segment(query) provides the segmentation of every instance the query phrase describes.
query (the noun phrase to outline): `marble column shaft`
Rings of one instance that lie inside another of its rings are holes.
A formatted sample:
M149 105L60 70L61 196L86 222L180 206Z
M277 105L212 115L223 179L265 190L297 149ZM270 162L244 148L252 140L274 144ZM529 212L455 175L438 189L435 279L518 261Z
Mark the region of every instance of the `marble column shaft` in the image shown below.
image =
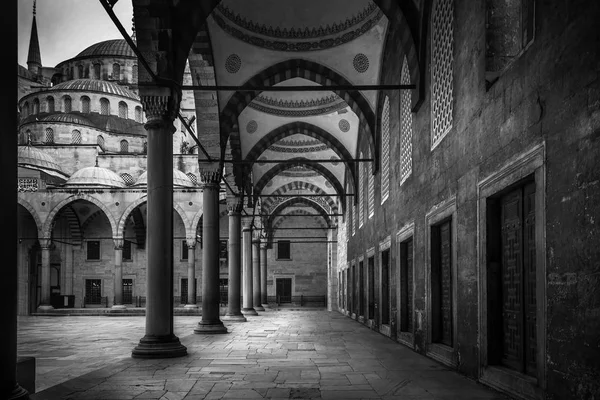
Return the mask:
M114 238L115 259L114 264L115 264L114 279L114 294L115 296L113 308L126 308L123 304L123 291L122 268L122 264L123 238Z
M196 242L195 238L187 238L186 241L188 249L188 272L187 276L188 282L188 292L186 308L197 308L196 290L195 279L196 281L195 272L195 250Z
M39 310L53 310L50 299L51 295L50 258L50 253L51 239L39 239L41 250L41 296Z
M252 245L252 230L249 225L245 225L242 232L243 238L243 280L244 284L243 305L242 313L245 315L258 315L253 306L253 280Z
M266 243L261 243L260 250L261 255L260 258L260 263L261 275L260 277L261 281L260 285L261 293L261 303L264 308L268 307L267 286L267 247Z
M253 303L255 311L265 311L264 307L262 307L261 296L261 280L260 251L260 239L256 238L252 240L252 248L253 282Z
M241 280L241 218L240 211L235 206L229 208L229 218L228 269L228 310L223 320L244 322L246 319L241 312L241 298L240 294Z

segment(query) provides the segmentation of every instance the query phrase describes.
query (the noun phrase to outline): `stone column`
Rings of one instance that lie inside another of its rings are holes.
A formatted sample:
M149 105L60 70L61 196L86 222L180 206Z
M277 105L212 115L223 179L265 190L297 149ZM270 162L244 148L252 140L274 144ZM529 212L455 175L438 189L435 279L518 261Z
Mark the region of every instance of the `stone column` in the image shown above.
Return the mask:
M113 238L115 251L115 260L114 283L114 303L112 308L117 310L126 308L123 304L123 296L122 273L122 253L124 241L123 238Z
M39 311L48 311L54 309L50 301L51 290L50 273L50 255L51 239L47 238L40 238L39 241L41 249L41 257L42 261L41 270L41 298L40 304L38 308Z
M229 236L228 253L229 257L228 262L228 310L223 320L229 321L246 322L247 320L241 312L240 298L241 276L241 250L240 246L241 232L241 217L242 203L240 197L236 196L232 198L228 198L229 232Z
M133 358L167 358L187 355L187 350L173 333L173 168L172 135L175 130L173 122L178 110L181 93L166 87L144 88L143 90L157 95L142 95L141 99L147 118L146 124L148 149L147 156L147 242L146 324L145 335L131 353Z
M252 248L253 282L253 303L255 311L265 311L261 304L261 277L260 254L260 238L257 237L252 240Z
M243 303L243 307L242 312L245 316L250 315L258 315L253 306L253 280L252 245L252 239L251 218L245 218L242 234L243 236L243 280L244 284Z
M261 303L264 309L269 307L268 303L267 292L267 245L266 241L262 241L260 247L260 261L261 277L260 275L261 281L260 285L261 293Z
M219 191L221 174L218 167L214 170L201 170L200 174L203 193L203 228L202 237L203 242L202 275L202 318L198 325L194 330L194 333L228 333L219 316L220 304L219 271L220 267L219 262Z
M186 242L188 247L188 296L187 303L183 308L192 309L197 309L198 307L196 303L197 301L196 297L195 274L195 252L196 240L195 236L190 238L186 238Z

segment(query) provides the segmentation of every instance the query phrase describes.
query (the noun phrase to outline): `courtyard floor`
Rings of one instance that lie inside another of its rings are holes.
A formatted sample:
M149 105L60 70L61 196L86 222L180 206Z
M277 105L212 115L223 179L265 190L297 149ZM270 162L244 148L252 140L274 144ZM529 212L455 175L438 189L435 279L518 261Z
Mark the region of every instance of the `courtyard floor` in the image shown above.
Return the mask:
M118 317L97 316L33 317L19 317L18 355L36 357L36 393L31 399L184 399L188 400L205 399L416 399L506 399L508 398L443 366L336 312L314 311L269 310L249 319L247 323L225 323L230 333L222 335L201 335L192 333L201 316L174 316L174 332L188 349L188 355L182 358L155 360L131 359L131 351L144 334L145 318L140 316Z

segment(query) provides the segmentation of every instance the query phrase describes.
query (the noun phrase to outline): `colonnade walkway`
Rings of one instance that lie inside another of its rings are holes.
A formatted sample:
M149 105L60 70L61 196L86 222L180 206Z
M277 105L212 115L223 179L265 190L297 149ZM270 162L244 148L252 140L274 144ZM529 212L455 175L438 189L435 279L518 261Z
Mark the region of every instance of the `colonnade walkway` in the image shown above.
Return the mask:
M31 399L184 399L188 400L211 399L253 399L257 398L296 399L508 399L502 395L475 382L399 344L336 312L318 311L267 310L243 323L225 323L230 333L216 335L194 334L193 330L200 318L196 316L175 316L174 332L188 349L188 355L180 358L153 360L131 358L131 352L143 335L145 319L140 317L19 317L18 340L18 356L35 356L37 365L37 392Z

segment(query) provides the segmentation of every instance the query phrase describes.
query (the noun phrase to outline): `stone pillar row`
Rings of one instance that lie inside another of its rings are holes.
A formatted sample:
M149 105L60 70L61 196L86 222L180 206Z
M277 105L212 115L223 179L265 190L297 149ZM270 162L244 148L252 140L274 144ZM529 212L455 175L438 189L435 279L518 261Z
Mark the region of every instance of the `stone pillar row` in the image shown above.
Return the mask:
M115 259L114 282L114 291L115 297L114 304L112 307L112 309L118 310L127 308L123 305L122 266L122 253L124 242L123 238L113 238L115 253Z
M229 321L244 322L248 320L242 314L240 305L241 299L241 295L240 291L241 285L241 247L240 243L241 235L241 213L243 206L241 197L233 197L229 196L227 201L229 220L229 233L228 250L229 254L228 267L228 311L222 320Z
M256 234L252 241L252 254L253 276L253 303L255 311L265 311L264 307L262 307L261 284L261 265L260 261L261 257L260 244L260 239Z
M250 315L253 316L258 315L254 307L253 300L253 267L252 230L251 225L252 221L252 217L245 217L243 220L243 229L242 233L243 237L243 278L244 282L243 299L243 306L242 313L246 316Z

